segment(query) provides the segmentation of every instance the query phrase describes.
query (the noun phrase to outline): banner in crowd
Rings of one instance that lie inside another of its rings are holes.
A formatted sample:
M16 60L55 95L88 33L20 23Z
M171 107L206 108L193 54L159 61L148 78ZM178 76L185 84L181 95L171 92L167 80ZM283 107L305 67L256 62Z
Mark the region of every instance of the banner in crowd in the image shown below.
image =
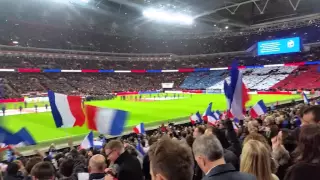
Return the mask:
M162 84L162 88L165 89L173 88L174 84L175 83L160 83Z
M206 92L208 94L221 94L222 92L222 90L220 89L207 89Z
M45 102L49 102L49 98L47 97L25 97L24 100L25 102L30 103Z

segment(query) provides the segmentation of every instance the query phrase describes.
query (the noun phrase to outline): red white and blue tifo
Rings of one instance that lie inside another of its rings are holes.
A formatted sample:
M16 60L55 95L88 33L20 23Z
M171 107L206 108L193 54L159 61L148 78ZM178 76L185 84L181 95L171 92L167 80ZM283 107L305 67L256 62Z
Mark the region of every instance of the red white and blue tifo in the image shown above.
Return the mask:
M170 69L160 70L162 69L154 70L135 69L129 70L117 70L111 69L107 70L103 69L81 69L77 70L63 69L50 69L30 68L26 68L6 69L0 69L0 72L9 72L30 73L41 73L39 72L48 73L62 73L60 72L67 73L167 73L178 72L182 73L195 72L203 72L219 70L229 70L232 68L230 67L220 67L216 68L188 68ZM252 69L259 68L272 67L293 66L315 65L319 65L320 61L315 61L309 62L310 61L306 62L291 63L279 64L274 64L254 66L238 66L238 69Z

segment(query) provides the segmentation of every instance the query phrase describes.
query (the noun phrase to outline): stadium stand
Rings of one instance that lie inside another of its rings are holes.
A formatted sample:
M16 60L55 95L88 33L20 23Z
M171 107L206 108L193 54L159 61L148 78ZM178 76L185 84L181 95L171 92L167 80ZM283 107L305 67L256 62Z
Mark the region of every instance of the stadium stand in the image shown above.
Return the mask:
M290 74L290 75L283 80L273 86L272 89L282 89L287 90L306 89L316 89L320 88L320 84L319 81L320 79L318 75L319 71L319 67L314 65L312 66L300 67L295 71L291 73Z
M126 0L122 1L112 0L53 0L47 1L1 0L0 8L0 99L24 97L24 95L45 94L49 89L59 93L86 96L86 100L112 99L116 96L114 92L132 92L162 89L161 82L174 82L173 90L195 90L200 93L206 90L218 90L222 93L224 81L230 82L229 67L232 62L238 61L243 77L243 81L250 90L276 91L281 90L320 89L319 65L320 51L320 30L317 0L301 1L288 1L230 0L226 1ZM243 119L238 120L227 117L228 112L223 112L214 125L203 121L195 123L165 124L141 134L124 134L118 137L107 138L103 135L91 139L100 145L87 141L89 135L85 137L84 144L92 146L87 149L73 144L72 136L68 137L68 148L60 149L53 143L44 153L26 146L37 153L33 157L25 156L14 147L0 143L0 155L5 154L6 160L0 162L0 180L202 180L222 179L227 180L320 180L320 107L316 97L304 104L293 101L288 103L272 105L266 109L264 114L254 118L250 111L244 112ZM141 18L141 9L157 4L164 3L164 11L174 5L191 7L191 14L202 13L194 19L197 23L188 27L175 24L167 26L147 21ZM264 56L257 56L257 41L294 37L301 37L303 47L299 53ZM0 118L0 141L11 135L4 131L6 120ZM97 107L96 112L104 118L94 120L103 122L111 114ZM317 15L294 19L299 15L309 15L306 10ZM269 27L269 19L276 20L274 27ZM153 30L157 29L152 36L142 36ZM2 106L2 114L1 118L5 118L5 106ZM160 107L149 113L157 114ZM166 32L167 36L158 35L161 31ZM220 36L212 36L224 30ZM178 107L176 111L183 111L182 107ZM50 141L44 141L43 145L48 145ZM294 8L289 11L283 7ZM282 18L291 17L288 21ZM66 108L73 108L66 104ZM302 8L298 8L300 2Z

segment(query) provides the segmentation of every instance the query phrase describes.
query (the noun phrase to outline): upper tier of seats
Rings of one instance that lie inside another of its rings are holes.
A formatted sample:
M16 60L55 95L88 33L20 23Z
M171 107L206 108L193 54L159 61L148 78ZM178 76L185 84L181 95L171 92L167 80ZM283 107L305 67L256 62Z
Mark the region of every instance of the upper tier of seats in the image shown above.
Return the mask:
M248 89L263 90L267 90L277 83L286 78L290 73L296 69L295 65L290 67L270 67L264 68L250 69L240 70L243 74L243 80L246 85ZM224 81L230 82L230 78L227 71L214 71L216 72L204 73L193 73L188 76L180 87L186 89L223 89Z
M283 89L287 90L306 89L315 89L320 88L320 76L319 67L315 65L311 66L306 66L300 67L288 75L284 80L279 82L270 88L273 89Z

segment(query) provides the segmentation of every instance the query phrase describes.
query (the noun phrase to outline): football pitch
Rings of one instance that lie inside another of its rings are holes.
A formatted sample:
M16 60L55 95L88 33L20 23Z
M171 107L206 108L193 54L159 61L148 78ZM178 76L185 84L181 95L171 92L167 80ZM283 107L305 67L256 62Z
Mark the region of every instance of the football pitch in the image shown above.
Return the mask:
M226 103L225 96L221 94L195 94L191 95L189 94L179 95L179 98L174 99L172 94L165 98L165 94L161 94L159 98L157 95L148 96L150 95L143 95L141 101L135 101L135 98L126 97L126 100L121 100L119 96L115 100L95 101L88 102L85 104L95 105L101 107L105 107L129 111L129 118L126 124L126 129L129 130L134 126L142 122L145 123L146 127L156 126L168 122L175 122L188 120L189 115L198 111L202 114L205 110L210 102L213 102L212 109L223 111L226 109ZM86 126L62 129L63 128L56 128L52 117L51 112L44 112L38 113L6 116L2 119L3 125L13 132L17 132L21 127L26 127L38 143L39 144L47 144L53 142L59 142L66 141L66 138L71 137L78 140L82 139L89 131ZM266 104L293 100L294 99L301 99L301 95L251 95L251 99L247 106L252 106L259 100L263 99Z

